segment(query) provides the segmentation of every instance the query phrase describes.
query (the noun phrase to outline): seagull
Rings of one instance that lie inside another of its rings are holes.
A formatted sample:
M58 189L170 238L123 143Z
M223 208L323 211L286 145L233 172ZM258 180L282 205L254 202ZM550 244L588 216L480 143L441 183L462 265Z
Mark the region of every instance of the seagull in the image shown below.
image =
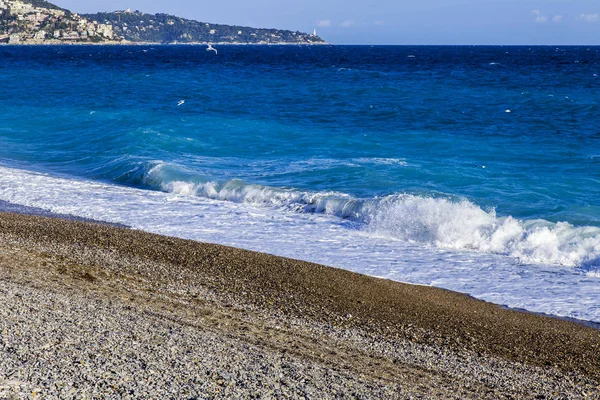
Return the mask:
M213 48L211 44L210 43L206 45L209 47L205 50L208 51L214 51L216 55L217 53L218 55L217 49Z
M177 105L178 107L184 104L185 102L185 100L180 100Z

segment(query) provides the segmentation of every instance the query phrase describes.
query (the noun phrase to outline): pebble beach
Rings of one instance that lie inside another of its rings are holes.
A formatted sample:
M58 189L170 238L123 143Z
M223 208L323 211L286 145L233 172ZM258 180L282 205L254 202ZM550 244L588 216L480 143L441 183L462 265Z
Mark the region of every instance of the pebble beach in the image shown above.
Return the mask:
M324 266L227 247L168 237L102 224L1 212L0 227L0 399L68 399L91 398L130 399L286 398L511 399L600 399L600 330L565 320L510 310L450 291L383 280Z

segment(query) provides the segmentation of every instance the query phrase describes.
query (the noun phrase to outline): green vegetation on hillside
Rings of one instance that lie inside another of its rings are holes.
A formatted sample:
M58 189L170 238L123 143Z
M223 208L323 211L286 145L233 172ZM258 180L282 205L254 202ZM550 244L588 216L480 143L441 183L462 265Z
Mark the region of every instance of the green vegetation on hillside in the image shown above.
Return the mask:
M31 4L36 7L44 8L49 9L53 9L62 10L67 12L69 11L49 2L44 0L22 0L23 2Z
M221 43L293 43L304 44L325 43L322 39L316 36L295 31L272 29L259 29L247 27L205 23L165 14L150 15L136 11L134 12L120 12L89 14L84 14L83 17L101 23L113 25L115 33L132 42L186 43L202 42Z

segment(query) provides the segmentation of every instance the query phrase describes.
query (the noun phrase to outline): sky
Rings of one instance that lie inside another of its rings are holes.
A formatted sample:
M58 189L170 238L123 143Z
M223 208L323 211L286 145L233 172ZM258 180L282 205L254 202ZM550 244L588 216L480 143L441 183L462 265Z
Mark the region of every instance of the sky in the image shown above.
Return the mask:
M128 8L149 13L162 12L205 22L247 26L258 28L276 28L311 32L316 29L319 36L332 44L354 44L443 45L457 44L526 45L573 45L577 44L600 45L600 0L302 0L235 0L203 2L195 0L82 0L49 0L62 7L80 13L121 10Z

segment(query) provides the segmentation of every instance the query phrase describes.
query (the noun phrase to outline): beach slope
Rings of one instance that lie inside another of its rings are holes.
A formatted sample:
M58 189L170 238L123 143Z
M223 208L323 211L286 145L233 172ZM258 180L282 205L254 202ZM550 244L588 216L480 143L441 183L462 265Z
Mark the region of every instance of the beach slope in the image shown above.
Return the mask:
M324 266L226 247L166 237L107 225L0 212L0 398L255 398L493 398L600 398L600 331L572 322L509 310L449 291L382 280Z

